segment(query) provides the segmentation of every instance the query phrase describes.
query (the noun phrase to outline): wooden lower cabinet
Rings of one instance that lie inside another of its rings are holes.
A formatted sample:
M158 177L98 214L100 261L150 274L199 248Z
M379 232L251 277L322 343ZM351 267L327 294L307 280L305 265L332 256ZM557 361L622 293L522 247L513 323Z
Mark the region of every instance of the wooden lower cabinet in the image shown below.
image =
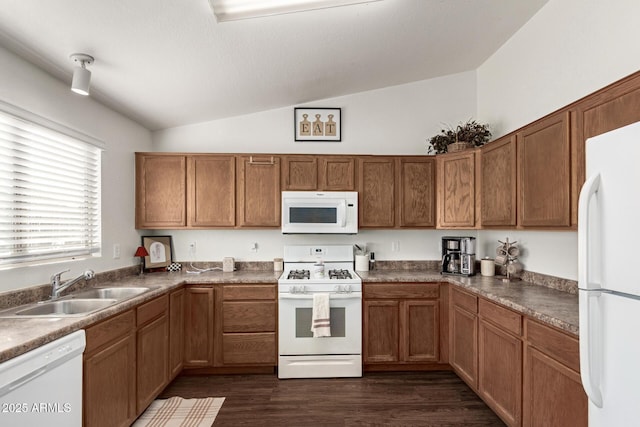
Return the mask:
M85 426L100 427L129 426L136 417L136 346L135 315L132 309L86 329L86 346L83 365L83 418Z
M365 364L389 364L398 365L428 363L437 363L441 361L440 342L440 308L439 303L440 283L398 284L377 284L371 283L364 286L363 360Z
M172 292L169 296L169 375L171 380L179 374L183 367L184 353L184 332L185 310L184 306L185 294L185 289L181 289Z
M214 340L214 313L215 301L214 294L215 290L213 286L190 286L185 289L185 308L184 329L185 333L184 342L184 367L202 367L213 366Z
M572 426L579 427L588 425L588 412L587 397L582 387L579 370L579 345L577 339L554 329L527 319L526 324L526 340L524 364L523 415L523 426L530 427L557 427Z
M219 344L216 348L215 365L222 367L245 365L260 365L275 366L277 362L277 344L276 340L277 318L277 292L276 285L264 284L224 284L216 305L222 308L218 311L222 319L217 323L216 340Z
M217 284L205 286L186 286L185 291L185 315L184 368L215 368L262 367L277 366L277 342L276 338L277 320L276 284Z
M454 370L472 389L477 390L478 356L478 321L477 312L478 298L472 295L454 288L451 290L450 305L450 363Z
M137 414L142 413L145 409L164 388L169 382L169 331L168 308L168 295L164 295L142 305L137 308L137 321L138 325L137 336L137 356L136 361L137 367L136 371L137 383Z
M522 343L521 339L488 322L481 318L479 324L478 343L478 392L485 402L510 426L519 426L521 422L522 368Z

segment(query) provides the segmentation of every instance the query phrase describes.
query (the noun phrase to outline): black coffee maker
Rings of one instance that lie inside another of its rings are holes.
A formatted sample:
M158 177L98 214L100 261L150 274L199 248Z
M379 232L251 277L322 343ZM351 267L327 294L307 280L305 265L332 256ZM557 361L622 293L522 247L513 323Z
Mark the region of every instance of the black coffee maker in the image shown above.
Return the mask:
M441 273L444 274L470 276L475 275L475 237L470 237L446 236L442 238L442 266Z

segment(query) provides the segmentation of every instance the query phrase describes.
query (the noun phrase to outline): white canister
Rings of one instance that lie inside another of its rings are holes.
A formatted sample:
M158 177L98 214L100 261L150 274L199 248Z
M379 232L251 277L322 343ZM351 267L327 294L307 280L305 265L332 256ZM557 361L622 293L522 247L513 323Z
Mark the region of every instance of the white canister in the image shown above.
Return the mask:
M369 271L369 263L370 259L369 255L355 255L355 270L358 271Z
M325 277L325 267L323 263L322 262L318 262L313 265L314 278L321 279Z
M233 272L235 268L234 262L234 258L232 257L224 257L223 260L222 266L223 272Z
M481 260L481 275L484 276L494 276L495 274L495 264L493 259L487 258L485 258Z
M284 265L283 258L274 258L274 271L283 271L284 267Z

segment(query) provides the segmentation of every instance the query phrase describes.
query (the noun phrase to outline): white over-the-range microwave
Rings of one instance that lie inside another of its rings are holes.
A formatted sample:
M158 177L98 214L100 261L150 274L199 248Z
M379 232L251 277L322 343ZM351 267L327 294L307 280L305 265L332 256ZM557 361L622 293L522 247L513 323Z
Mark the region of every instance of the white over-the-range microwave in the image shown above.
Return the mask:
M287 234L358 234L358 192L336 192L298 191L282 191L282 233Z

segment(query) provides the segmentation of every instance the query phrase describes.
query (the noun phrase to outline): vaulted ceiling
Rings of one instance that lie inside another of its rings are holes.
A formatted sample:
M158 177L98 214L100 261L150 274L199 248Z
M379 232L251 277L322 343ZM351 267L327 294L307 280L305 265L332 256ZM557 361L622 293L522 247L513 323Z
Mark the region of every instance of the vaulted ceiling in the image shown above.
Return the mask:
M152 130L212 120L304 103L476 69L536 13L549 0L387 0L342 7L230 22L217 23L207 0L0 0L0 44L70 84L74 64L69 58L70 53L81 52L93 55L91 96Z

